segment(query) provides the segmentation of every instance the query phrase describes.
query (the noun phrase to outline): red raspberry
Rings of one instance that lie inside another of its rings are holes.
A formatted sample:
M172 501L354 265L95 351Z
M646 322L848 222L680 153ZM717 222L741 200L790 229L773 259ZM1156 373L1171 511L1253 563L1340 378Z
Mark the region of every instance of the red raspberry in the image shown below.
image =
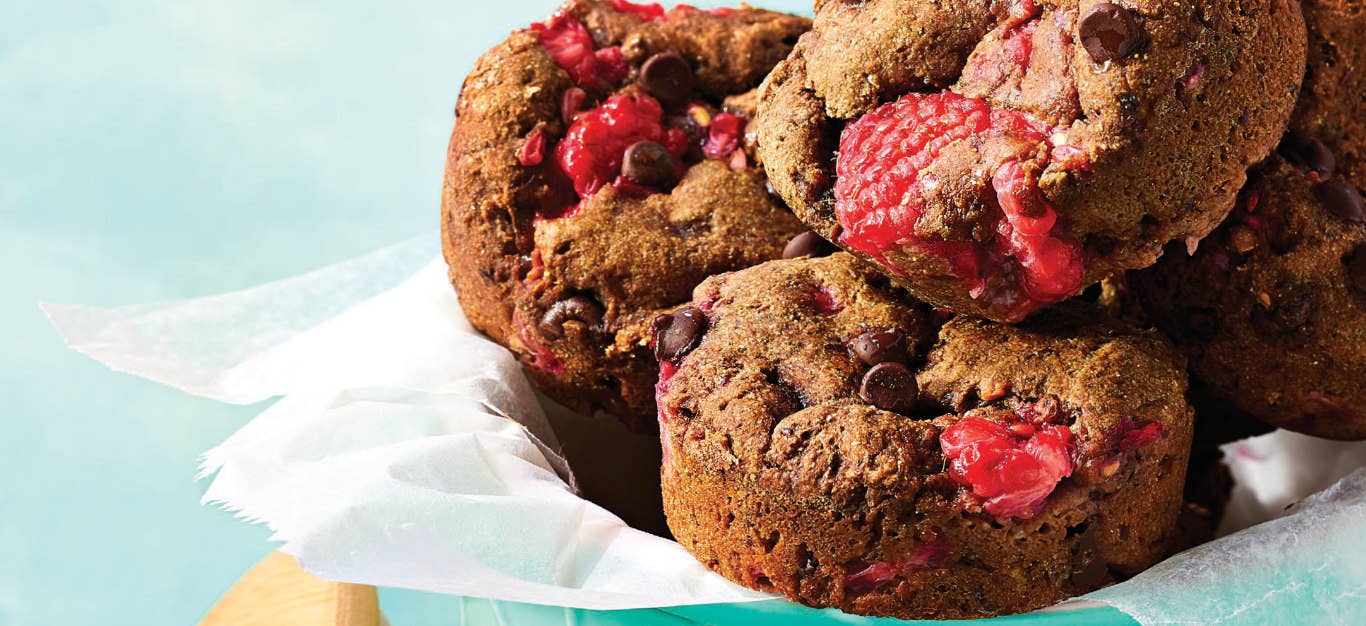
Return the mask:
M1118 429L1117 446L1120 451L1133 451L1149 445L1161 437L1165 430L1162 423L1151 421L1140 421L1125 417L1121 422Z
M984 510L1001 520L1010 518L1027 519L1040 513L1046 500L1061 479L1071 475L1074 465L1075 441L1071 432L1066 426L1047 424L1029 424L1034 428L1012 428L1026 422L1004 424L979 417L966 417L940 434L940 443L944 456L949 462L949 475L959 484L971 490L972 495L983 500Z
M843 309L843 305L835 294L827 288L822 287L815 290L812 294L812 303L815 309L823 315L833 315L839 312Z
M590 196L619 175L625 149L638 141L647 140L661 143L673 150L686 148L686 142L675 134L667 134L661 125L662 109L657 101L647 96L614 95L597 108L578 114L564 137L555 148L555 159L562 171L569 177L580 196Z
M655 388L659 421L661 429L676 417L676 408L670 406L665 403L665 397L669 390L671 381L678 369L678 365L668 359L660 362L659 376Z
M1053 208L1038 193L1037 182L1027 168L1016 158L985 164L993 170L992 197L982 198L985 205L997 204L1002 210L996 225L997 239L984 244L928 239L915 235L915 226L925 207L924 192L941 182L936 177L922 175L945 147L959 140L974 141L1005 136L1027 144L1048 145L1048 129L1020 112L992 108L984 101L945 92L936 94L912 93L878 108L848 125L841 139L835 188L836 214L844 230L841 241L851 248L880 260L887 251L906 246L947 260L975 297L983 297L1012 309L1010 317L1021 318L1044 304L1062 300L1079 289L1084 272L1081 249Z
M949 543L941 538L919 546L906 560L899 562L879 562L859 568L855 567L858 571L845 575L844 582L846 591L855 594L867 593L884 587L918 569L939 566L947 559L951 550Z
M530 365L552 376L556 376L562 373L565 367L564 362L548 347L535 338L530 326L519 310L514 315L513 321L519 337L523 343L534 354Z
M533 167L539 165L543 160L547 142L545 133L542 128L538 128L528 135L518 152L517 157L519 164L525 167Z
M593 87L620 82L630 72L619 46L598 49L585 26L576 19L560 12L545 22L533 24L532 29L539 34L540 40L556 64L570 74L574 81L583 87Z
M614 10L623 13L629 13L635 15L644 21L650 21L663 19L665 15L665 11L661 5L657 3L641 4L634 3L627 0L612 0L612 6Z
M992 184L1005 219L998 223L998 245L1017 261L1022 268L1019 278L1027 294L1040 302L1054 302L1067 298L1079 288L1083 279L1083 263L1080 246L1066 234L1056 232L1058 217L1056 211L1039 196L1035 182L1015 160L1002 163L993 178Z
M690 13L703 12L703 10L688 4L678 4L666 12L659 3L639 4L630 2L626 0L612 0L613 9L619 12L635 14L644 21L664 20L677 15ZM717 7L704 10L710 15L723 18L735 13L736 9L729 7Z
M662 453L662 463L668 466L671 456L669 432L666 426L677 417L677 409L667 404L665 400L670 388L672 378L676 375L678 365L671 361L665 360L659 363L659 375L655 387L655 393L657 409L657 418L661 437Z
M713 117L708 128L708 135L702 151L709 159L724 159L730 156L739 146L746 124L745 118L729 113L722 112Z

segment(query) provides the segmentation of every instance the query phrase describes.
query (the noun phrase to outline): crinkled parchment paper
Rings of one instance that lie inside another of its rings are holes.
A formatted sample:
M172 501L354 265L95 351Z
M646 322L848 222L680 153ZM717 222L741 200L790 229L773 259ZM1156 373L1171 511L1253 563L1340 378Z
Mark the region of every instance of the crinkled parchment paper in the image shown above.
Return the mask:
M544 414L512 355L473 331L460 310L429 236L302 276L235 293L178 302L107 309L44 305L70 346L115 369L225 402L246 403L281 398L205 457L202 472L214 478L204 498L271 526L286 551L316 575L335 580L595 610L745 601L772 598L731 584L702 567L675 543L629 528L609 512L576 496L572 478ZM1366 623L1366 444L1328 443L1282 432L1235 445L1232 459L1239 485L1229 523L1251 527L1182 554L1126 582L1087 596L1122 609L1143 623Z

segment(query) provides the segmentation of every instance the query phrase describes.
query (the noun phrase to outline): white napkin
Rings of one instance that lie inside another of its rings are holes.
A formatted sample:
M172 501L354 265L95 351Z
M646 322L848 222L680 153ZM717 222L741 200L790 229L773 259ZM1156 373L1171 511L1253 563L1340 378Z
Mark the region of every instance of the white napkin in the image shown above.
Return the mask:
M334 580L597 610L760 600L773 597L741 588L706 570L675 543L632 529L601 508L578 497L555 437L517 364L508 352L474 332L461 312L433 246L434 236L414 240L303 276L221 296L108 310L46 304L48 315L72 347L114 368L221 401L245 403L284 397L204 457L203 473L215 477L204 499L271 526L283 547L315 575ZM1209 623L1237 609L1248 618L1294 604L1300 619L1361 617L1366 555L1358 528L1366 517L1366 471L1360 471L1280 518L1174 557L1139 577L1087 597L1120 607L1144 624ZM1241 525L1272 518L1285 505L1366 464L1366 444L1339 444L1279 433L1241 445L1250 447L1232 457L1241 483L1231 510Z

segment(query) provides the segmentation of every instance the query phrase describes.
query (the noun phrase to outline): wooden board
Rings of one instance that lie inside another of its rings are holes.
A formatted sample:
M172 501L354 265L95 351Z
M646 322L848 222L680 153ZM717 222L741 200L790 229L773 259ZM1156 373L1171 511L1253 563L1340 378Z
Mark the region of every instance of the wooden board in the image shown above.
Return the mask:
M292 557L276 551L253 567L225 593L200 623L201 626L379 626L382 622L376 590L373 586L339 583L323 580L305 572Z

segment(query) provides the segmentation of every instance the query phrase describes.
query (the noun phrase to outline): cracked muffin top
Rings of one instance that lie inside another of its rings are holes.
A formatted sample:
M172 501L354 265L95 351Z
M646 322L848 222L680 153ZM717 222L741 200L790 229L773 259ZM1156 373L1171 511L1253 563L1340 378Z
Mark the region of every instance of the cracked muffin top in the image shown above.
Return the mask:
M828 257L776 261L707 279L696 289L692 303L656 320L654 346L662 361L658 391L666 510L673 533L698 559L734 581L819 606L909 618L961 618L1030 610L1095 588L1155 563L1172 541L1192 435L1183 359L1159 333L1129 328L1080 303L1063 305L1015 327L949 313L915 302L874 267L844 252Z
M902 0L868 0L860 2L818 1L814 26L764 84L755 124L761 157L780 195L813 230L885 269L916 296L939 307L1012 323L1119 270L1151 266L1168 240L1199 241L1228 214L1248 168L1269 153L1286 126L1304 69L1304 23L1296 0L1164 2L1149 0L1110 3L1070 0L949 2Z
M476 327L516 353L543 392L582 413L602 409L641 429L653 428L655 364L646 345L648 323L657 311L682 303L705 276L780 257L786 244L805 229L766 187L766 178L744 136L755 102L754 89L810 25L807 19L748 7L702 10L682 5L671 9L619 0L572 0L547 20L515 33L481 57L462 88L448 154L442 208L443 248L463 310Z

